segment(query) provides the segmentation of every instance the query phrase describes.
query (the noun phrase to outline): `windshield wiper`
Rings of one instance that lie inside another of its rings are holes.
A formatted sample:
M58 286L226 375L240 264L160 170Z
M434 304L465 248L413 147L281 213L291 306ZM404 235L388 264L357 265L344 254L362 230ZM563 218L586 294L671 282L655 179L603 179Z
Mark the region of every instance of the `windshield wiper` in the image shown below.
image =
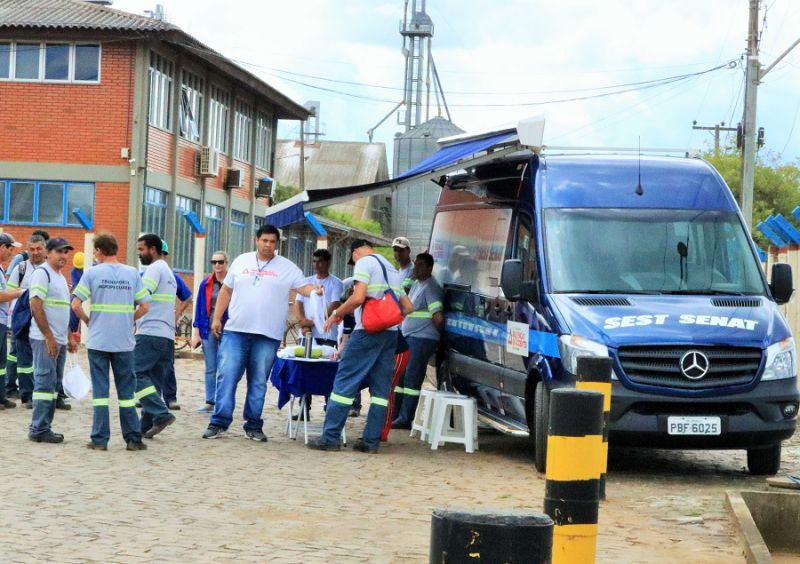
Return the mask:
M747 295L741 292L721 290L707 289L682 289L680 290L673 290L664 293L674 295L682 295L686 294L695 295L719 295L742 296Z
M582 290L557 291L553 293L574 294L602 294L625 295L631 294L644 295L660 295L664 293L657 291L635 290Z

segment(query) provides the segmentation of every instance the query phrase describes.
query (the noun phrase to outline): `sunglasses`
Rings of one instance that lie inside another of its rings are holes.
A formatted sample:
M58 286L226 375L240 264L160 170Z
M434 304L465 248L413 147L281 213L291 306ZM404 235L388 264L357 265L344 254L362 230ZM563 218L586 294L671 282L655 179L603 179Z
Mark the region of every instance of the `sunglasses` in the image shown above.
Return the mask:
M210 260L211 264L225 264L226 262L226 260Z

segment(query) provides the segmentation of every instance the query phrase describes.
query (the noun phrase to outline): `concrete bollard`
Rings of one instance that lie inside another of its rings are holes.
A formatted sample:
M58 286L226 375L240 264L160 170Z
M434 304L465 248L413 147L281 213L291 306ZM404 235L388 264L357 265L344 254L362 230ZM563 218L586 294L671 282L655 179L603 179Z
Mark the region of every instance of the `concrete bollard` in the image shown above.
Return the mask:
M553 521L546 515L540 513L512 510L486 510L477 512L460 509L435 509L432 516L429 564L454 564L482 562L496 562L520 564L551 563L553 535Z
M608 429L610 417L612 387L611 383L612 363L611 359L606 357L577 357L576 389L590 390L602 393L604 397L603 408L603 424L602 465L599 486L599 495L601 500L606 498L606 479L608 456Z
M579 564L595 562L599 499L599 480L601 469L603 407L603 395L597 392L572 389L558 389L551 392L544 511L554 520L552 563L557 564Z

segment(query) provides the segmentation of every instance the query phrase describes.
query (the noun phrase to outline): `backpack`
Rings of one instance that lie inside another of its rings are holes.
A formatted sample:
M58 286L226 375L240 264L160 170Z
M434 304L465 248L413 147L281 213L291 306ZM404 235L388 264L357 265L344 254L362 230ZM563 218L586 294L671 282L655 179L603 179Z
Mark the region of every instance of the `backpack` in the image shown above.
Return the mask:
M32 320L32 313L30 303L29 289L26 289L18 298L11 317L11 326L12 334L15 339L27 340L29 336L29 331ZM50 276L48 271L44 269L48 279L48 286L50 282Z

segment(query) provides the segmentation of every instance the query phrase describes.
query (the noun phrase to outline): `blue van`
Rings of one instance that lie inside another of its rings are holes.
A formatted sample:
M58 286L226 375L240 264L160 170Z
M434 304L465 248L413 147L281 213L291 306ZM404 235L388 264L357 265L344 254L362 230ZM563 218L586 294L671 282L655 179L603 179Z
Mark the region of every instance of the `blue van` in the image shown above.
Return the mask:
M798 403L795 343L778 307L793 295L790 266L775 264L768 284L746 225L729 188L713 167L698 158L578 155L544 156L506 156L442 179L429 250L436 260L434 275L446 291L446 329L437 365L440 383L476 398L483 421L504 432L528 436L537 470L545 471L549 393L556 387L573 386L578 356L611 357L613 366L612 401L609 437L610 444L670 448L745 449L751 474L775 474L780 468L781 442L792 436L796 426Z

